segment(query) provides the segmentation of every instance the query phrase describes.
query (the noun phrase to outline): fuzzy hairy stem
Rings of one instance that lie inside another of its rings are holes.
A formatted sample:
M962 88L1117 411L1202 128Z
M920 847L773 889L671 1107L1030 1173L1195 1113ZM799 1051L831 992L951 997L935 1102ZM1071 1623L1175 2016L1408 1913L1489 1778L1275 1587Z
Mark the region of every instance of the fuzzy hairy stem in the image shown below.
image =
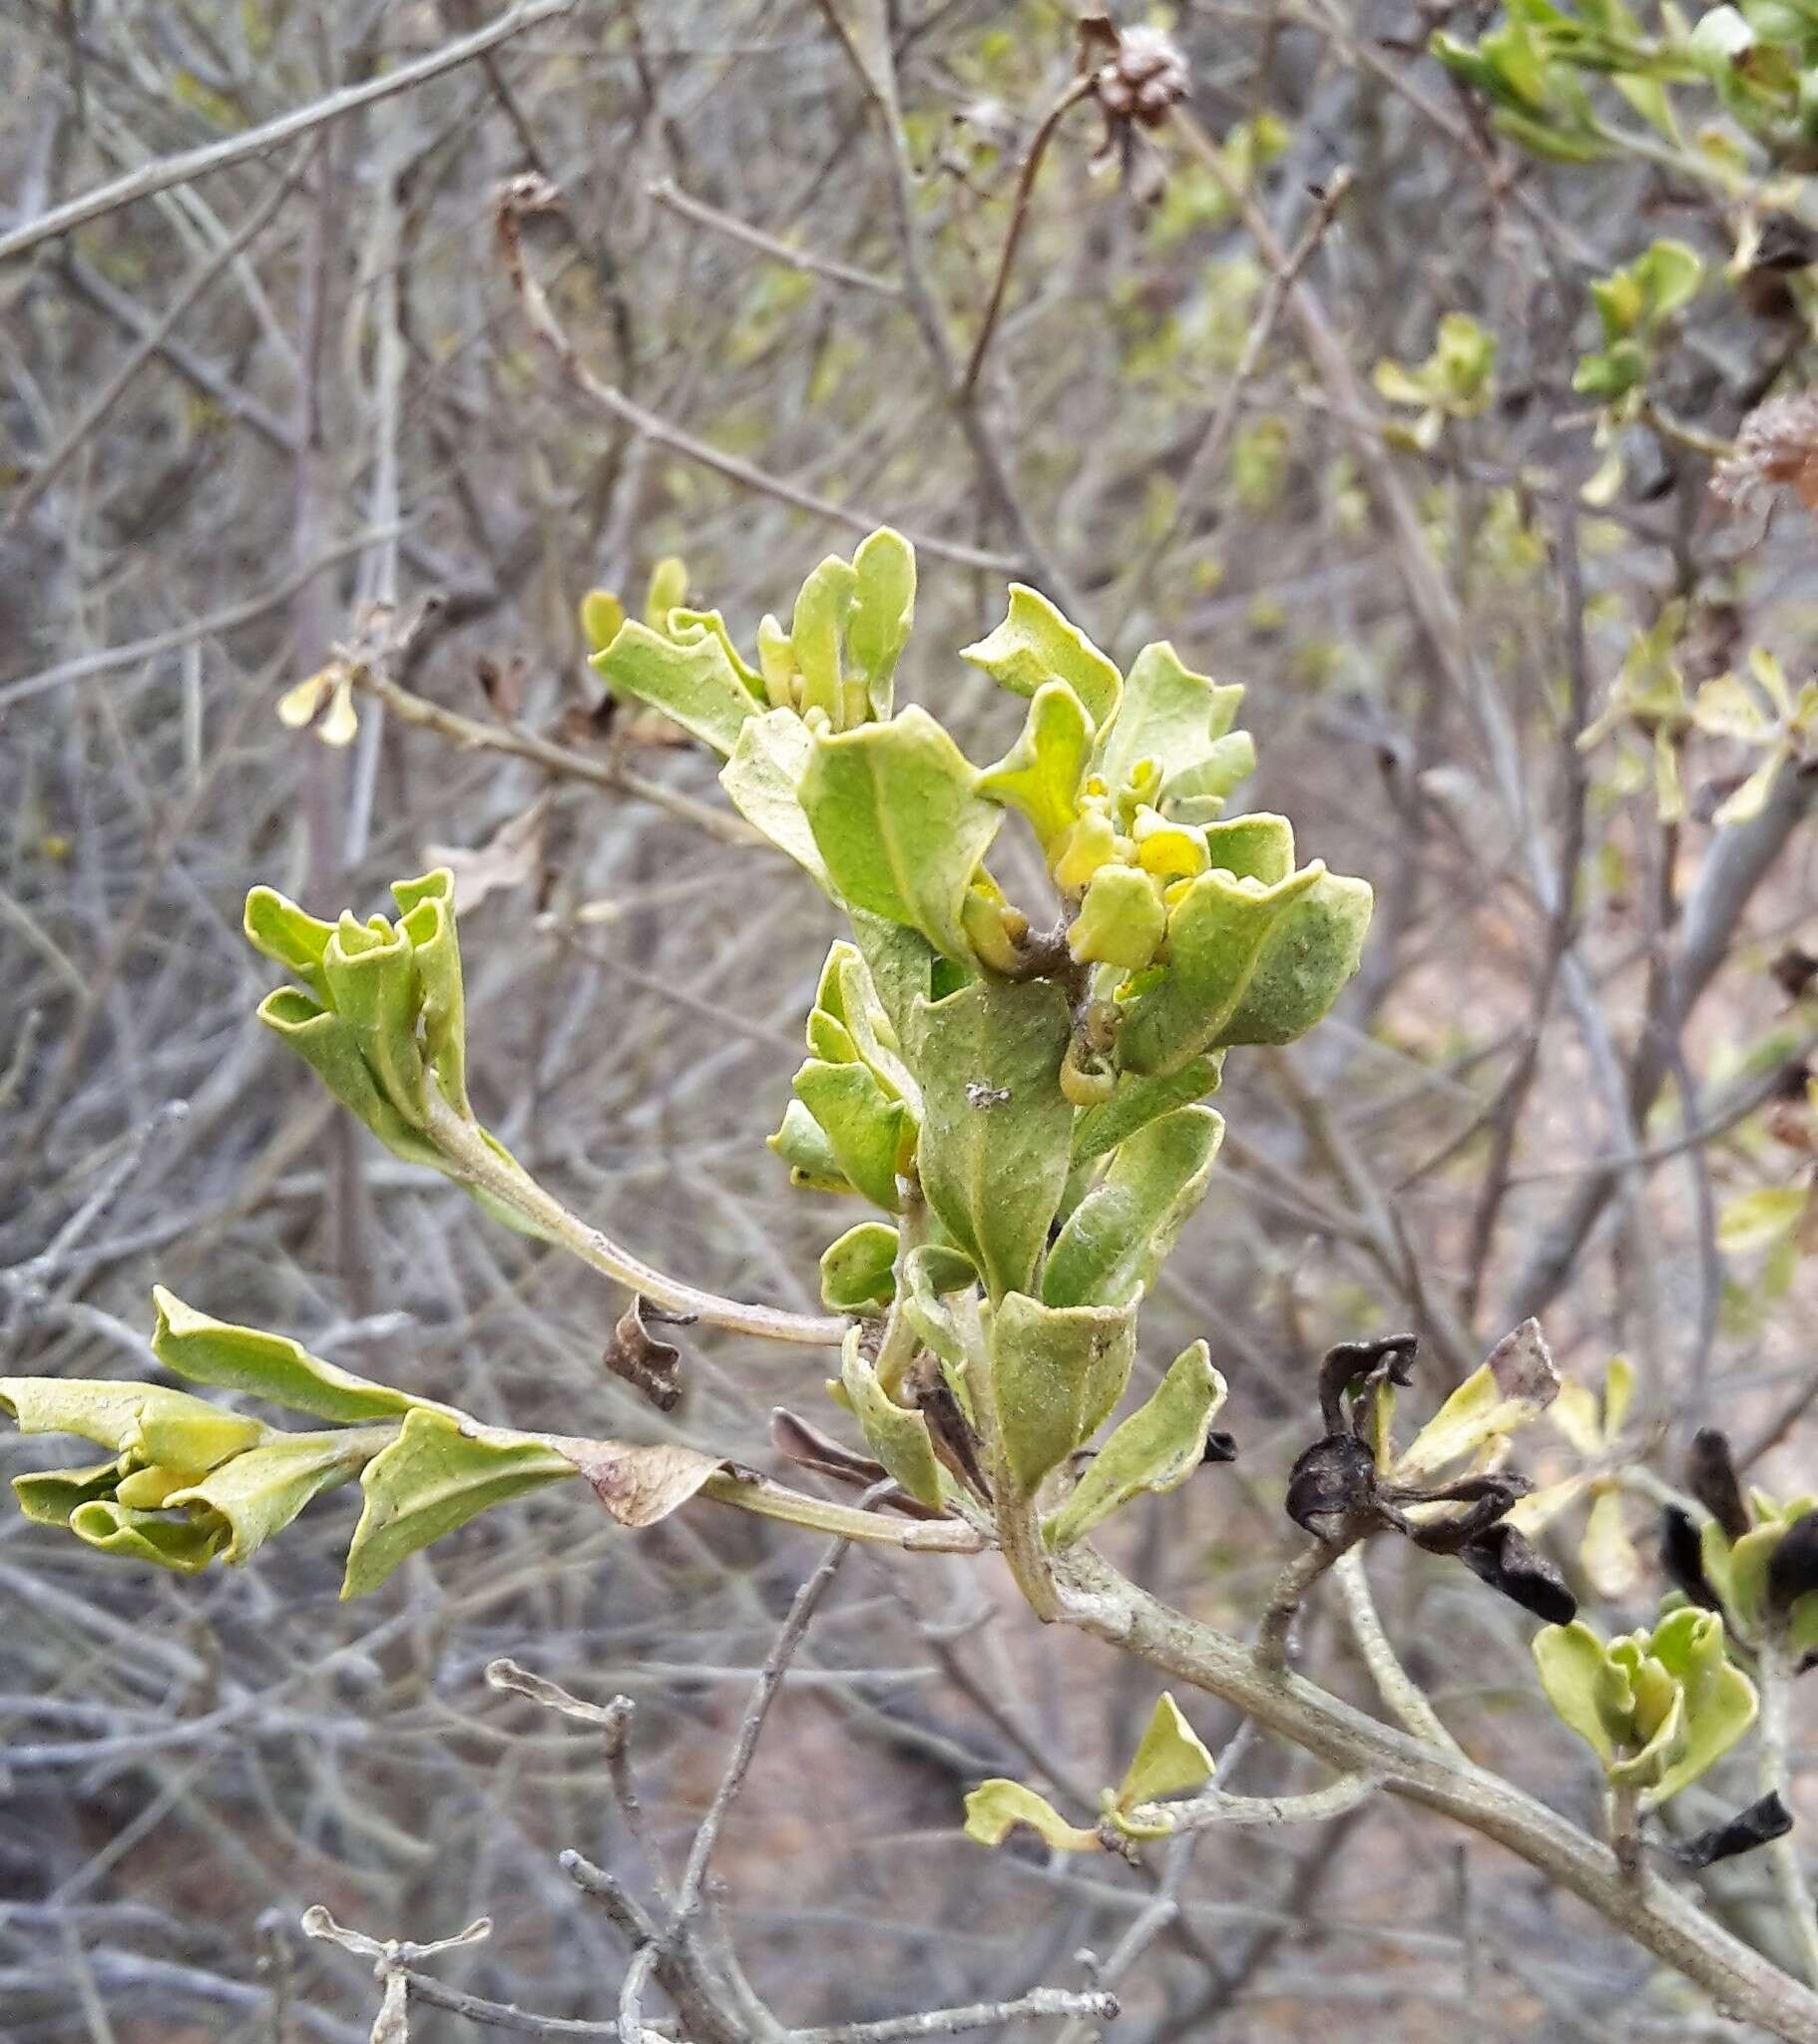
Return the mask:
M1288 1671L1270 1674L1243 1644L1158 1602L1089 1550L1074 1549L1067 1556L1063 1619L1247 1714L1259 1724L1347 1773L1376 1776L1389 1791L1439 1812L1504 1845L1598 1912L1607 1921L1707 1991L1733 2017L1755 2023L1790 2044L1818 2044L1818 1995L1706 1917L1693 1900L1657 1879L1638 1885L1624 1875L1612 1851L1525 1792L1464 1759L1375 1720Z

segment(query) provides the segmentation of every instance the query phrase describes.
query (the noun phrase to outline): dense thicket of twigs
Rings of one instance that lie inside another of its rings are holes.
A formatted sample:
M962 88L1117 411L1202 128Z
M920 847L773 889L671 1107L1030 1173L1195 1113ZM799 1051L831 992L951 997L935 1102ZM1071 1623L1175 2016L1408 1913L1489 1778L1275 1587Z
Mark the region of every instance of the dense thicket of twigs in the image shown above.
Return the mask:
M1235 211L1178 131L1156 136L1161 199L1091 165L1097 116L1076 108L1055 131L989 347L969 378L1027 145L1074 63L1068 9L932 0L887 11L799 0L580 0L453 69L252 155L234 137L453 43L487 18L470 3L20 4L1 25L0 233L152 163L217 142L232 160L41 241L0 267L0 1315L7 1371L143 1370L150 1281L495 1419L766 1452L771 1405L824 1415L815 1360L731 1337L684 1336L683 1403L666 1419L600 1366L621 1299L366 1142L250 1019L267 979L236 930L245 886L266 879L324 913L505 830L462 928L481 1115L573 1205L672 1270L735 1294L807 1307L834 1204L790 1191L768 1152L830 919L801 877L637 789L718 803L705 760L597 725L575 607L591 585L640 593L668 553L745 638L826 549L887 518L921 547L922 602L905 684L992 757L1013 713L949 653L996 621L1007 575L1038 581L1120 658L1155 635L1249 695L1264 764L1256 794L1380 899L1362 977L1303 1053L1247 1067L1214 1187L1150 1316L1147 1374L1199 1332L1230 1379L1241 1458L1134 1517L1128 1564L1189 1609L1247 1629L1289 1545L1281 1481L1313 1430L1312 1370L1328 1341L1413 1324L1434 1393L1531 1309L1569 1370L1637 1359L1649 1466L1670 1474L1690 1427L1719 1418L1790 1492L1813 1371L1810 1274L1718 1245L1726 1203L1802 1170L1796 1076L1818 1026L1787 949L1813 937L1809 774L1721 845L1710 812L1750 761L1703 739L1685 752L1686 820L1662 826L1642 740L1575 750L1636 634L1681 596L1694 681L1767 644L1803 675L1816 557L1804 513L1716 505L1708 446L1799 373L1802 321L1719 290L1676 340L1609 504L1577 497L1603 457L1570 376L1592 333L1585 283L1668 232L1725 260L1734 221L1651 164L1537 168L1416 52L1431 8L1182 7L1196 118L1215 140L1267 112L1286 132ZM634 1542L566 1488L483 1520L356 1606L333 1600L348 1507L329 1505L244 1572L166 1580L0 1519L0 2026L15 2040L353 2039L377 2005L365 1961L295 1932L307 1903L376 1935L432 1940L489 1911L493 1937L429 1962L444 1987L610 2025L628 1948L555 1856L573 1846L639 1889L648 1879L592 1733L483 1682L498 1655L635 1713L630 1767L673 1873L720 1779L728 1738L816 1543L698 1509ZM969 1845L959 1800L987 1773L1040 1781L1090 1812L1155 1700L1147 1672L1034 1626L987 1563L851 1557L794 1661L713 1864L721 1921L755 1987L787 2023L827 2025L983 2001L1116 1979L1128 2038L1690 2036L1645 1959L1498 1854L1374 1801L1311 1828L1213 1833L1129 1866ZM1540 1714L1520 1614L1412 1551L1378 1565L1389 1628L1460 1740L1579 1817L1595 1816L1586 1756ZM1373 364L1422 361L1454 307L1499 336L1495 399L1424 452L1385 449ZM278 725L276 699L357 635L406 646L345 752ZM494 242L500 186L529 171L559 188L526 252L593 389L528 324ZM1300 1654L1341 1692L1368 1694L1333 1599L1309 1615ZM1775 1948L1750 1860L1709 1876L1713 1909ZM1238 1779L1252 1793L1302 1785L1293 1758L1256 1743ZM473 2035L468 2018L418 2003L417 2038ZM510 755L519 730L563 748L573 771ZM1736 1806L1718 1780L1686 1821ZM1652 1609L1652 1566L1618 1614Z

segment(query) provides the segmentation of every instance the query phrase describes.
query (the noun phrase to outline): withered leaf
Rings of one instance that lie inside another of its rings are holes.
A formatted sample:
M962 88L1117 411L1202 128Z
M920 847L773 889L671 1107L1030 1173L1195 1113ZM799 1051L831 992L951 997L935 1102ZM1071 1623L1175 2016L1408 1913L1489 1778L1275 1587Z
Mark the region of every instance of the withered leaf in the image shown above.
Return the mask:
M1794 1817L1776 1790L1770 1792L1726 1820L1676 1844L1673 1854L1681 1864L1696 1869L1750 1851L1791 1831Z
M1740 1487L1728 1438L1719 1428L1699 1428L1692 1441L1688 1459L1688 1487L1695 1499L1709 1511L1730 1541L1740 1540L1750 1529L1751 1518Z
M712 1476L732 1471L726 1459L674 1443L643 1444L572 1437L547 1436L548 1444L576 1465L615 1521L636 1531L657 1523L693 1497Z
M1461 1549L1458 1557L1484 1581L1527 1610L1551 1624L1570 1625L1577 1616L1577 1601L1555 1565L1536 1550L1518 1528L1500 1522Z
M1336 1543L1378 1512L1375 1460L1368 1446L1347 1432L1334 1432L1313 1443L1298 1459L1290 1475L1285 1502L1288 1515L1317 1539Z
M1721 1603L1704 1570L1699 1529L1689 1513L1675 1505L1668 1505L1663 1511L1659 1552L1660 1565L1667 1580L1693 1604L1708 1610L1719 1611Z
M613 1341L603 1353L606 1366L645 1395L659 1410L672 1411L682 1395L680 1377L681 1349L652 1331L652 1323L671 1325L692 1324L695 1315L665 1312L638 1294L616 1324Z

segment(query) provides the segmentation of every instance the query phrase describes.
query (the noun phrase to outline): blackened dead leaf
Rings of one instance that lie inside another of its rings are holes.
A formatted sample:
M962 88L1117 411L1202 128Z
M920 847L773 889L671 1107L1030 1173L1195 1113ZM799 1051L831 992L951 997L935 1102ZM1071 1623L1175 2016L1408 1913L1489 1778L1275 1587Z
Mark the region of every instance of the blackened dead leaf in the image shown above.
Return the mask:
M1327 1351L1322 1364L1319 1383L1320 1408L1328 1433L1337 1434L1345 1424L1344 1397L1361 1380L1374 1380L1405 1387L1410 1382L1419 1339L1412 1333L1398 1333L1368 1341L1338 1343Z
M1727 1435L1717 1428L1701 1428L1694 1436L1688 1458L1688 1487L1695 1499L1707 1509L1730 1541L1740 1540L1750 1529L1751 1518L1741 1492Z
M1290 1475L1285 1502L1288 1515L1314 1537L1333 1545L1366 1529L1379 1519L1376 1467L1370 1449L1349 1432L1334 1432L1313 1443L1298 1459Z
M1491 1527L1460 1550L1459 1558L1484 1581L1549 1624L1570 1625L1577 1616L1578 1603L1557 1568L1538 1551L1516 1527L1503 1523Z
M1772 1791L1725 1821L1676 1844L1673 1855L1681 1864L1696 1869L1750 1851L1791 1831L1794 1818L1777 1791Z
M1818 1589L1818 1509L1796 1518L1777 1542L1767 1564L1766 1587L1770 1609L1783 1616L1798 1598Z
M1238 1443L1233 1433L1220 1429L1212 1429L1207 1432L1203 1456L1205 1463L1226 1463L1234 1461L1238 1455Z
M1659 1553L1661 1568L1669 1582L1692 1603L1708 1610L1720 1611L1721 1603L1703 1569L1701 1541L1697 1524L1682 1507L1668 1505L1663 1512Z

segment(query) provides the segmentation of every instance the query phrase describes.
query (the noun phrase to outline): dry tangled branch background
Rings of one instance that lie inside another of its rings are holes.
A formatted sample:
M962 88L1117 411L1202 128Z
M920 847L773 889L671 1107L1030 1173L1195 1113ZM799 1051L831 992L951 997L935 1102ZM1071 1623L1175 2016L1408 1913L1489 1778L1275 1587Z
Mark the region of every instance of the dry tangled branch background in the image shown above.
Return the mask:
M575 1208L703 1284L808 1310L836 1203L793 1192L761 1140L777 1124L830 924L814 889L730 823L703 758L599 705L576 608L593 586L641 596L665 556L746 636L825 550L886 519L917 540L923 585L904 683L988 759L1014 736L985 679L942 655L996 621L1007 575L1038 582L1120 658L1154 636L1248 695L1268 805L1379 894L1362 975L1310 1045L1247 1068L1213 1190L1151 1310L1147 1375L1199 1333L1228 1377L1240 1459L1136 1515L1126 1566L1187 1610L1252 1630L1290 1541L1280 1499L1329 1341L1414 1326L1431 1397L1532 1311L1572 1372L1635 1358L1642 1415L1621 1516L1638 1568L1617 1612L1651 1609L1653 1484L1713 1420L1784 1493L1811 1485L1811 1262L1723 1216L1812 1170L1814 773L1794 761L1752 823L1712 824L1749 759L1701 738L1683 749L1684 819L1661 823L1640 748L1578 749L1635 640L1677 599L1691 682L1766 646L1807 672L1818 556L1802 509L1713 498L1711 468L1763 397L1803 387L1805 313L1724 290L1685 324L1610 488L1573 370L1591 334L1586 283L1669 232L1724 264L1735 219L1655 163L1542 166L1510 149L1419 46L1446 8L1317 0L1178 8L1192 118L1099 152L1099 113L1073 104L1074 13L978 0L580 0L563 5L19 0L0 42L0 1303L7 1367L98 1376L148 1368L149 1283L501 1421L729 1445L764 1467L771 1407L823 1414L816 1360L684 1330L682 1405L665 1417L600 1363L622 1300L367 1141L250 1020L267 979L238 936L238 901L258 878L327 913L447 854L460 874L474 1083L485 1121ZM681 1874L779 1627L822 1555L805 1535L686 1511L635 1543L566 1489L480 1521L365 1604L337 1605L339 1506L240 1573L164 1579L0 1520L0 2029L19 2042L355 2039L373 2019L371 1956L296 1931L308 1904L374 1936L430 1942L490 1914L492 1936L422 1961L414 2037L477 2035L461 1997L537 2010L524 2035L616 2035L630 1895ZM1505 1856L1370 1799L1315 1824L1177 1839L1135 1866L969 1844L957 1812L981 1776L1039 1780L1090 1812L1155 1701L1148 1671L1031 1625L992 1563L855 1554L824 1584L716 1843L703 1905L764 2003L817 2036L940 2008L1078 2044L1116 1988L1120 2039L1610 2037L1737 2035L1615 1935ZM1519 1617L1411 1549L1376 1570L1389 1630L1459 1742L1580 1820L1594 1819L1595 1779L1539 1705ZM1498 336L1494 397L1423 451L1387 437L1374 364L1421 361L1458 308ZM278 722L279 697L316 673L348 677L359 730L342 750ZM1346 1696L1371 1693L1336 1596L1309 1612L1300 1660ZM1777 1951L1764 1874L1748 1859L1710 1876L1712 1911ZM484 1678L501 1657L633 1718L578 1724ZM1295 1759L1258 1739L1225 1754L1246 1793L1302 1788ZM526 196L517 277L497 235L505 190ZM1810 1700L1792 1759L1809 1828Z

